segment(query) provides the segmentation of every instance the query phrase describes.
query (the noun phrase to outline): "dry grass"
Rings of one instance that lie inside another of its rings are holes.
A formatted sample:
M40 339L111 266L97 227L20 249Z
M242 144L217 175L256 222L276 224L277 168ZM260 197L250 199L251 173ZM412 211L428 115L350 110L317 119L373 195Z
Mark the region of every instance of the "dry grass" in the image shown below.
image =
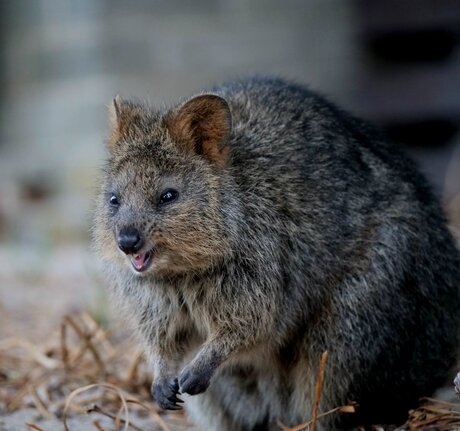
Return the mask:
M135 417L150 416L152 425L156 423L156 428L165 431L189 429L185 415L176 412L165 415L151 400L150 393L151 375L144 362L142 354L131 340L114 342L108 332L102 328L86 313L64 316L59 334L52 335L49 346L36 346L30 342L19 338L4 339L0 343L0 400L2 408L8 412L33 407L46 419L57 418L61 419L65 430L70 431L67 425L67 415L72 414L88 414L96 416L93 422L94 430L103 430L97 418L105 415L113 420L115 430L143 430L135 422ZM39 430L39 425L28 423L29 428Z
M404 428L410 431L427 431L431 430L442 431L456 431L460 430L460 403L450 403L428 398L424 398L418 408L409 412L409 418L407 423Z
M166 431L190 430L191 426L183 412L164 412L151 401L150 390L151 376L141 352L132 340L121 340L100 326L86 313L65 316L59 330L50 339L48 345L40 347L24 339L11 338L0 341L0 409L9 412L33 407L45 419L57 418L61 420L65 431L71 431L66 423L69 415L91 415L93 430L108 431L108 427L100 422L102 417L111 419L111 430L124 431L132 430L141 431L156 429ZM422 400L420 407L410 412L407 423L397 430L419 431L432 430L460 430L460 403L449 403L427 398ZM321 358L315 393L315 399L311 420L293 427L288 427L280 423L282 431L316 431L317 425L325 415L354 413L357 405L353 403L320 413L319 408L327 356L325 351ZM37 424L31 422L26 425L32 430L47 431ZM138 424L135 420L149 418L149 428ZM375 430L385 429L376 425Z

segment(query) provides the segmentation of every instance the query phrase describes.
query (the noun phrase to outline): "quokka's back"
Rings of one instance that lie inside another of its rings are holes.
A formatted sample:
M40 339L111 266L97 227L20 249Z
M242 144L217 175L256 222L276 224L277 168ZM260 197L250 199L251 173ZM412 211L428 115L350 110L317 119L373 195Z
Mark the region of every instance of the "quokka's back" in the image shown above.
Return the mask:
M322 412L352 400L360 404L357 414L323 419L323 429L340 429L357 424L401 422L420 396L428 395L444 381L455 360L459 320L460 299L458 254L439 205L413 164L374 130L302 86L278 79L252 78L217 87L169 110L157 111L138 103L116 100L112 110L112 129L108 144L110 154L95 221L95 242L104 257L113 288L145 343L154 374L153 396L162 408L177 409L182 394L190 414L204 430L278 430L277 420L292 426L310 418L319 361L322 351L329 351L321 408Z

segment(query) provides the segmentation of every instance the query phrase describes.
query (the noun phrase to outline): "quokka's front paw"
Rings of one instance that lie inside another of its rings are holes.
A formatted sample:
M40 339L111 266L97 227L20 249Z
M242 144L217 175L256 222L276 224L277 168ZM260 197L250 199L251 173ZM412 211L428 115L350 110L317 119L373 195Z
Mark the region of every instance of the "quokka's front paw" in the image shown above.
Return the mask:
M200 367L200 368L189 365L184 368L181 372L179 376L179 385L181 393L187 393L191 395L195 395L204 392L208 387L214 370L209 367Z
M151 388L151 392L153 397L155 401L161 408L169 410L179 410L183 407L176 403L183 403L183 401L179 398L177 396L179 392L179 388L178 379L169 377L170 378L161 378L154 381Z

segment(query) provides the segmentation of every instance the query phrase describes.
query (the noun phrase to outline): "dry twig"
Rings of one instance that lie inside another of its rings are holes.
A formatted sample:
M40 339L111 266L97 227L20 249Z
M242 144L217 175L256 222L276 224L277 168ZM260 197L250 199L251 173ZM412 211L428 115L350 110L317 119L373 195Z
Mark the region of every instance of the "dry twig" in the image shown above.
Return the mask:
M315 389L315 397L312 415L311 431L316 431L316 425L318 413L319 405L321 397L324 380L324 376L326 363L328 354L326 350L322 355Z
M44 431L44 430L35 424L31 423L26 423L26 424L28 427L34 429L32 430L40 431Z

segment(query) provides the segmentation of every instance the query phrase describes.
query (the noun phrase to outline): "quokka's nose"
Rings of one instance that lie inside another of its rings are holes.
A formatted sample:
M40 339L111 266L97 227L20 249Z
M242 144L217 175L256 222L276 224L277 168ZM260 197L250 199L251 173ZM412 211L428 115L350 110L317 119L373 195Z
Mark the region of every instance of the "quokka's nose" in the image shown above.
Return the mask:
M118 246L120 250L127 254L133 254L137 252L143 245L143 240L138 230L132 227L128 227L121 230L119 233L117 240Z

